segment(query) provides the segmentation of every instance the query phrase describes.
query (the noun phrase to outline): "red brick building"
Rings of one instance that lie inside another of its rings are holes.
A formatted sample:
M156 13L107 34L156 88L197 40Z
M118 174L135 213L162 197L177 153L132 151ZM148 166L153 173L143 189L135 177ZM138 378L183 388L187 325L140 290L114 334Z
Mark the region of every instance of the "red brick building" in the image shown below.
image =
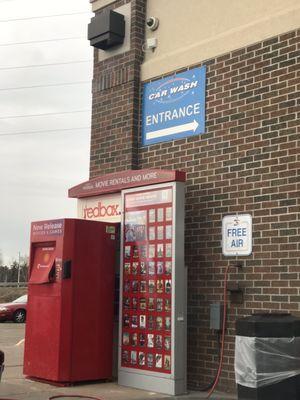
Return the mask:
M277 2L269 1L260 2L216 1L213 8L210 2L198 1L144 0L92 1L96 14L109 7L126 16L125 44L108 51L94 49L93 101L90 166L90 178L117 171L146 168L183 170L187 172L185 234L188 277L188 388L196 389L207 385L214 377L218 364L218 337L209 327L210 304L222 301L224 270L228 264L234 264L238 258L222 256L221 239L222 218L227 214L250 213L253 221L253 251L250 256L238 257L243 269L231 269L229 285L238 284L243 291L237 295L231 294L229 303L224 365L219 388L232 391L235 385L233 364L234 360L235 319L258 311L287 311L297 314L300 310L300 210L299 59L300 32L297 28L297 17L300 13L298 1ZM144 83L154 80L206 64L206 130L203 134L146 146L141 145L141 102ZM160 20L156 31L146 29L146 18L154 16ZM147 48L149 38L157 38L157 46L153 51Z

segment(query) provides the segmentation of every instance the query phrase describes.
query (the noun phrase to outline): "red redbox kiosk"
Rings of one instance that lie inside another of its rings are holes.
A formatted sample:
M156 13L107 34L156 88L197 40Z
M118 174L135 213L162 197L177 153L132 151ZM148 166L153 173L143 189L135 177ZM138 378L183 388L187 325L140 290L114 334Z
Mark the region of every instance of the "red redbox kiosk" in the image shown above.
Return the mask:
M31 226L31 245L28 290L28 302L24 362L24 374L30 377L56 382L65 383L112 378L112 348L115 244L117 224L73 219L62 219L49 221L34 222Z

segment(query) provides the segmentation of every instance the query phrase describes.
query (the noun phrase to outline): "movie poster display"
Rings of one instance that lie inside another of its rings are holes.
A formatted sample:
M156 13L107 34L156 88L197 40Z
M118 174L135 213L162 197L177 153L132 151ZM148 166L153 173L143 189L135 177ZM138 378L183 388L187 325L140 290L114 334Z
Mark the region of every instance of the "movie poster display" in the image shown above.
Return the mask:
M184 199L185 195L184 182L173 182L168 184L151 185L147 187L124 190L122 196L121 274L121 289L119 331L119 360L118 381L121 385L173 395L183 394L186 390L186 271L184 263Z
M171 348L172 336L171 331L172 289L172 188L164 188L152 191L131 193L125 195L123 253L123 286L121 364L124 367L161 372L167 374L171 374Z

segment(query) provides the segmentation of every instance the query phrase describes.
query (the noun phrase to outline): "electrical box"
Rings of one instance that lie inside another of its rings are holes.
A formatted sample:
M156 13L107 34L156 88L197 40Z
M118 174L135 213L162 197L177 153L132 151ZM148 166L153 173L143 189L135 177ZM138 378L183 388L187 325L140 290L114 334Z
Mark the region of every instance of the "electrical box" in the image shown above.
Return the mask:
M90 45L99 49L106 50L123 43L125 35L125 20L123 15L112 10L104 10L91 19L91 21L88 27L88 40L90 40Z
M146 42L147 46L147 50L148 49L154 50L157 46L157 39L155 38L148 38Z
M212 303L214 304L210 304L210 329L217 330L222 330L223 314L223 305L220 303Z

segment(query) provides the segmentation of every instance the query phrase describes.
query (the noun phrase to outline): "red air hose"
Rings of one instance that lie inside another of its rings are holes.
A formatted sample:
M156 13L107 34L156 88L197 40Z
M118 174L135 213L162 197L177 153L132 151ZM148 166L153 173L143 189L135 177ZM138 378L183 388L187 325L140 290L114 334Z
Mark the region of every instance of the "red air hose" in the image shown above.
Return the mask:
M217 373L216 378L212 387L209 391L207 397L207 399L211 396L215 389L219 381L222 370L223 358L224 354L225 336L226 325L227 313L227 287L228 273L230 266L228 265L225 270L224 283L223 304L223 314L222 329L221 344L220 357L218 369Z

